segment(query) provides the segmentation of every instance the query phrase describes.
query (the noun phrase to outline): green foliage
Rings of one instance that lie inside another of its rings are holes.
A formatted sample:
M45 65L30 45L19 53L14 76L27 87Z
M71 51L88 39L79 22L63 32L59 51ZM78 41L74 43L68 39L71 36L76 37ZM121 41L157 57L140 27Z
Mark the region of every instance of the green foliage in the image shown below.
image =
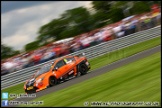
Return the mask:
M89 20L90 14L88 10L87 12L87 9L82 7L78 7L78 8L71 9L64 12L59 19L55 19L50 22L47 24L41 27L38 33L40 34L37 39L41 41L42 41L47 38L50 37L56 36L56 40L57 40L70 37L78 35L78 34L86 32L90 30L88 24L89 26Z
M113 7L120 8L124 8L122 7L126 8L127 3L131 2L129 1L116 1L114 5L112 5L111 9L112 7L115 8Z
M36 41L29 43L25 45L25 51L29 51L37 49L39 46L39 41Z
M111 5L110 1L93 1L92 4L93 5L93 9L95 9L95 13L91 15L91 19L93 22L93 27L92 28L94 29L102 27L106 25L108 23L106 21L111 17L109 17L111 6Z
M119 8L112 8L110 11L109 17L110 17L113 22L117 22L123 19L124 17L123 11Z
M79 30L78 30L78 34L80 33L79 31L81 31L82 33L85 32L89 31L89 21L90 15L89 11L85 8L81 7L77 7L79 8L75 8L70 10L65 11L65 13L63 13L61 18L66 19L67 22L68 20L68 27L66 29L70 30L69 28L73 27L71 28L76 27L78 29L81 29ZM72 30L73 32L73 29Z
M67 29L67 21L63 19L55 19L53 20L47 24L41 27L38 33L40 34L37 38L38 40L43 41L45 39L49 39L47 38L54 37L55 35L56 39L57 40L60 38L58 37L60 33L64 30L65 30L66 27Z
M63 16L71 22L72 21L74 21L75 23L79 23L83 21L83 19L87 18L89 15L89 13L86 8L81 7L77 7L79 8L76 8L69 10L66 11L66 16Z
M7 46L3 44L1 44L1 59L3 59L11 57L20 53L20 51L16 50L15 50L11 47Z
M81 29L77 29L79 28L75 26L76 27L70 27L65 30L61 32L58 38L63 39L63 38L72 37L78 35L78 34L83 32L82 31Z
M154 3L155 4L161 5L161 1L142 1L150 5L151 7Z
M109 10L111 6L110 1L94 1L92 2L93 8L97 11L101 11L107 13Z
M148 3L144 1L137 1L139 2L135 2L133 6L130 10L132 13L133 14L140 14L145 12L149 12L150 11L150 7Z

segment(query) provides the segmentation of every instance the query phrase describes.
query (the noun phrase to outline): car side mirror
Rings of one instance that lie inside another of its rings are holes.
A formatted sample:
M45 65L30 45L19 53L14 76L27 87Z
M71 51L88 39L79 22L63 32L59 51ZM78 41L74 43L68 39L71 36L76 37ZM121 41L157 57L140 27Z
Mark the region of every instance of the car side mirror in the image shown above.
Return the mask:
M56 67L52 69L54 70L52 71L57 71L58 69L58 67Z
M83 51L82 55L85 56L85 53Z

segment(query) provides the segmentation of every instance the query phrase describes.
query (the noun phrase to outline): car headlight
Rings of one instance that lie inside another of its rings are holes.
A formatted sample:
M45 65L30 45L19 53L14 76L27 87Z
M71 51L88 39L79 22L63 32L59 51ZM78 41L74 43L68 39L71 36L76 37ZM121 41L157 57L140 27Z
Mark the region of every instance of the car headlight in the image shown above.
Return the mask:
M44 77L41 78L36 81L37 84L41 82L44 78Z

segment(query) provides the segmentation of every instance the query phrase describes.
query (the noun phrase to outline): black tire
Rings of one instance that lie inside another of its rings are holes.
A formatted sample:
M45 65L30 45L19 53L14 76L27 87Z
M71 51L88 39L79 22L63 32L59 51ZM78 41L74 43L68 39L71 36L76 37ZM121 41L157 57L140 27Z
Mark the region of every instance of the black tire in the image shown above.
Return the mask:
M57 83L57 79L53 76L52 75L49 79L49 85L50 87L56 85Z
M88 70L88 66L87 68L86 64L82 63L83 64L80 64L78 68L80 68L78 70L81 74L82 75L86 74Z

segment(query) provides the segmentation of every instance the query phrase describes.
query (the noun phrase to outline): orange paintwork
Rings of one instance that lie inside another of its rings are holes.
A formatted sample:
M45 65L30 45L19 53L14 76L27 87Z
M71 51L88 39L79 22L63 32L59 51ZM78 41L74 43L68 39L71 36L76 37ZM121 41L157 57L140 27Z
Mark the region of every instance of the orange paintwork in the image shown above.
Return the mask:
M36 92L44 89L48 87L46 86L49 86L49 79L52 75L53 76L57 79L58 79L64 75L69 73L69 71L74 70L73 73L74 71L74 76L78 75L77 74L77 64L78 64L84 60L87 60L86 57L71 56L65 56L67 57L60 58L54 61L54 62L51 66L50 70L49 71L42 74L38 76L35 80L36 82L34 83L34 87L35 87L39 88L36 90ZM73 57L75 60L67 64L65 62L65 65L59 68L58 69L57 71L53 71L55 65L61 60L63 60L67 58L71 58ZM27 90L26 85L29 80L24 84L24 88L26 91L26 88ZM35 83L40 79L43 78L43 81L42 79L39 83Z

